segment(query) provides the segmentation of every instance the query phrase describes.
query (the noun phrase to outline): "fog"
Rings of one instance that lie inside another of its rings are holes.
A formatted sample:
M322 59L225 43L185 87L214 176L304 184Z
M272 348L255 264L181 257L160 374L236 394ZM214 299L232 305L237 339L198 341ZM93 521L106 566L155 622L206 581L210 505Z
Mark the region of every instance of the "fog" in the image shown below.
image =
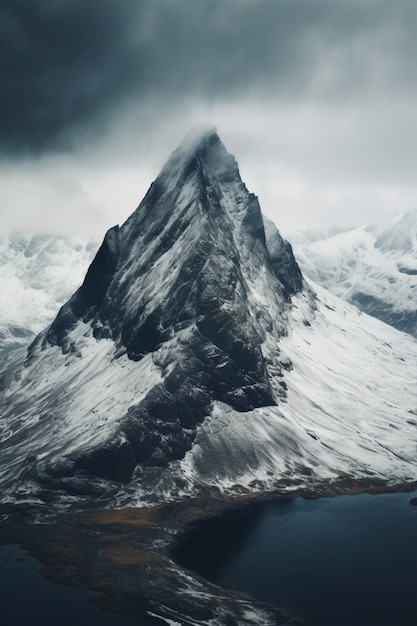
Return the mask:
M215 125L227 149L235 155L248 188L259 196L262 209L283 230L334 225L354 225L381 220L416 206L417 86L415 76L416 58L417 6L414 0L377 0L338 2L326 0L227 0L170 0L133 2L126 0L43 0L34 4L22 0L4 0L0 9L0 102L0 203L3 228L79 233L100 237L108 227L124 221L137 205L169 155L192 127L205 122Z

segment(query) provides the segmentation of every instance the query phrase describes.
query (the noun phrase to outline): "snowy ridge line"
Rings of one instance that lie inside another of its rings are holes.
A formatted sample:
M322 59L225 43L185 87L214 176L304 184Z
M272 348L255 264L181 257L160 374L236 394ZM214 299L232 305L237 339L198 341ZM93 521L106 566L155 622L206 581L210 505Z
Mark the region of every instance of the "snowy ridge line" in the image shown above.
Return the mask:
M270 222L262 218L258 200L243 184L235 161L213 131L175 150L135 212L122 225L109 230L81 285L47 329L38 336L27 352L21 349L0 362L1 455L0 487L3 501L54 500L62 504L98 498L113 506L139 506L184 498L208 491L226 494L294 488L338 480L342 475L391 483L417 481L417 392L415 382L417 340L367 315L302 277L289 245ZM387 250L395 238L379 240Z
M295 254L304 274L333 293L354 304L364 311L392 325L398 329L417 337L417 211L409 211L398 216L382 226L371 225L334 234L325 232L311 233L295 232L289 235L294 244Z
M97 248L97 243L86 238L13 232L0 232L0 287L2 294L0 302L0 351L26 344L51 321L60 307L78 286Z

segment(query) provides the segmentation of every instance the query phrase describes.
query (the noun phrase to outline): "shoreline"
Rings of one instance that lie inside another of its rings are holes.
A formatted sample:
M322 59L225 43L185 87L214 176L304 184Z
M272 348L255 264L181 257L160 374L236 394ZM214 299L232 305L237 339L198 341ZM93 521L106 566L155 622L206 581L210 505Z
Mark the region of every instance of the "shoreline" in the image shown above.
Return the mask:
M146 507L119 509L99 509L96 503L77 511L56 512L49 505L39 506L16 505L11 507L1 506L0 544L19 545L43 564L41 574L54 582L77 588L81 580L83 587L98 595L92 599L104 610L115 612L157 616L161 619L178 621L184 626L209 623L210 619L220 626L224 624L271 626L297 623L296 619L270 606L243 597L227 589L220 588L176 562L172 556L180 538L194 525L252 504L299 497L310 499L348 495L412 492L417 489L417 482L390 484L380 479L372 481L344 477L334 483L319 483L312 488L305 486L271 492L262 491L221 497L210 495ZM47 514L41 522L38 517L40 511Z

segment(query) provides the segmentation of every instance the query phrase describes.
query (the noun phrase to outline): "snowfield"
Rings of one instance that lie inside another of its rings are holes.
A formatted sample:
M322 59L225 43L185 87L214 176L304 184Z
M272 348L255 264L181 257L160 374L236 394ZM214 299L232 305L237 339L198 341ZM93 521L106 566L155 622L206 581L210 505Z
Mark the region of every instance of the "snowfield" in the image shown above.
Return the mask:
M296 257L304 274L333 293L354 304L364 311L417 338L417 211L410 211L393 218L387 225L372 225L337 233L331 231L305 232L295 232L288 235L293 245Z
M98 247L96 242L80 237L58 236L9 232L0 234L0 289L2 295L0 301L0 355L3 350L25 345L50 323L59 309L81 283L84 275Z
M212 415L200 428L195 445L182 462L182 469L191 481L197 477L232 492L237 484L250 488L278 488L281 478L298 477L306 485L317 479L334 479L344 473L363 478L377 477L394 482L417 480L417 390L415 382L417 359L417 341L364 314L316 285L310 284L317 294L313 311L310 296L304 293L296 296L288 320L288 335L279 341L281 350L291 360L292 368L283 375L288 391L287 399L276 407L258 408L247 414L241 414L224 405L216 405ZM206 469L213 466L214 455L216 471L207 473Z
M364 313L310 281L303 281L288 245L269 221L263 222L256 197L245 189L234 161L214 133L188 142L175 152L137 210L122 227L110 230L80 289L29 349L15 350L2 360L0 371L0 490L2 502L41 501L46 493L64 501L95 497L105 499L113 506L131 506L171 500L214 489L227 493L308 487L343 476L382 480L392 484L417 481L417 340Z

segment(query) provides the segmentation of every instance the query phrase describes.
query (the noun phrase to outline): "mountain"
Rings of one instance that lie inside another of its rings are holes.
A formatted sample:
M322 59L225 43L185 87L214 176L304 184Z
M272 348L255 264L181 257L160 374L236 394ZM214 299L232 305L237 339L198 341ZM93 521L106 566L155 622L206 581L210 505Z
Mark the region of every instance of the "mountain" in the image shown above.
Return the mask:
M343 232L322 231L290 234L297 260L304 274L337 295L357 306L364 312L376 317L402 331L417 337L417 211L410 211L397 216L387 225L380 227L372 225Z
M84 274L98 247L94 241L78 237L38 235L16 232L2 232L0 236L0 289L2 296L0 302L0 353L26 344L31 340L53 320L59 307L65 303L82 281Z
M110 228L80 287L27 349L17 349L4 358L0 367L1 461L0 485L3 501L66 500L99 497L119 506L167 500L210 490L233 492L311 486L345 477L396 482L416 480L417 396L414 382L417 342L318 288L315 293L303 278L290 247L270 221L263 219L257 198L244 187L235 158L228 153L214 130L188 136L167 162L137 209L121 227Z

